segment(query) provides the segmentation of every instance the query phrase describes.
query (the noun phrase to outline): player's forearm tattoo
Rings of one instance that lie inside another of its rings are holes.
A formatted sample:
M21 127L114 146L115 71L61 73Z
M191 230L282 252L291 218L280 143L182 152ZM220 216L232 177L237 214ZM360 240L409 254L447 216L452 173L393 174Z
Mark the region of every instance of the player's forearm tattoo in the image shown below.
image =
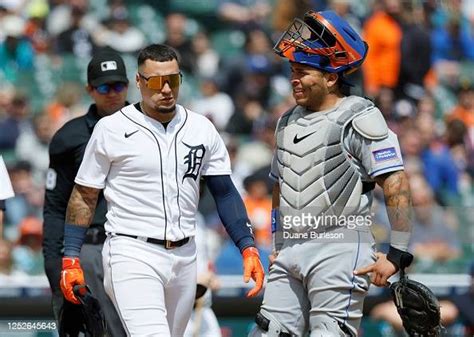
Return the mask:
M67 209L66 216L66 223L71 224L80 225L78 226L88 227L90 224L94 215L98 197L100 190L98 189L75 185L70 198Z
M411 232L411 213L412 209L411 194L408 179L404 171L397 171L397 172L391 173L380 178L377 181L383 189L387 212L392 228L392 230L404 232Z

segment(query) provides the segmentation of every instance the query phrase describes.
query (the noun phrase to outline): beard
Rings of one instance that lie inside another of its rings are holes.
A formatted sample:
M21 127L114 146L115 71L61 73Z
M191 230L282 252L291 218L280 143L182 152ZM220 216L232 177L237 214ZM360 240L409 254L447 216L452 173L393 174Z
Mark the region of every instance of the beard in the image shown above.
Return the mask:
M176 108L176 107L175 103L173 106L164 108L160 107L157 107L156 111L160 113L161 113L165 114L174 112Z

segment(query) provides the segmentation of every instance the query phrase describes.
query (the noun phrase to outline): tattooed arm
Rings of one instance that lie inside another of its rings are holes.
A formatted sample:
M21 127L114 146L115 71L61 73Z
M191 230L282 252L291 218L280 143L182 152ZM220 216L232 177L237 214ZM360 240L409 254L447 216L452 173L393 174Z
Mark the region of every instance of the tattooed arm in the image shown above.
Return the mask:
M410 189L408 179L404 171L398 171L390 173L375 178L377 183L383 190L387 212L390 222L393 231L407 233L411 232L411 197ZM405 246L403 250L407 250Z
M412 262L413 256L407 252L408 243L410 238L411 230L411 221L410 217L411 211L411 195L408 180L404 171L396 171L375 178L378 185L382 187L384 193L385 203L392 229L391 234L391 244L388 254L384 254L380 252L376 253L376 260L374 263L354 271L355 275L363 275L371 273L371 281L377 286L386 286L389 284L387 280L401 268L408 266Z
M87 230L92 220L94 214L97 201L100 190L98 189L87 187L76 184L73 189L68 205L66 213L66 223L64 229L64 255L62 261L62 267L60 285L62 291L66 299L71 302L76 304L80 304L74 293L74 287L78 285L84 285L85 281L79 258L82 246L85 239Z
M87 230L93 218L100 190L76 184L73 189L68 205L66 213L66 219L64 241L64 256L78 256L85 238Z
M72 192L68 205L66 215L66 223L71 224L78 225L82 227L89 227L94 215L99 193L101 191L98 189L87 187L76 184Z

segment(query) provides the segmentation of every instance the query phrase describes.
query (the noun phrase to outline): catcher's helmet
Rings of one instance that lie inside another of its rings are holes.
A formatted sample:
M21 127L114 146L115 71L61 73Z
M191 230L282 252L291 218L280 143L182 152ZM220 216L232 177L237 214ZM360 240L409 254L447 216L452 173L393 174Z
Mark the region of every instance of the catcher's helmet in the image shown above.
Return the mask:
M304 20L295 17L293 22L283 34L274 47L274 51L281 56L287 58L293 62L304 64L314 67L323 71L333 73L348 74L356 70L363 62L367 54L368 46L361 38L357 32L344 20L333 11L328 11L316 12L311 10L305 13Z

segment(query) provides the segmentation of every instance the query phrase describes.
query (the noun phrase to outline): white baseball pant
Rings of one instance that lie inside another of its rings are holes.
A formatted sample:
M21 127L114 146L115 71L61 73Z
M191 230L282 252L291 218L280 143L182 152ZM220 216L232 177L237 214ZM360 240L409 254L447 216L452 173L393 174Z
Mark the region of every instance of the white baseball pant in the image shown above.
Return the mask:
M109 236L105 242L103 251L104 279L105 290L113 302L121 319L128 336L179 337L183 336L192 311L196 289L196 245L193 237L183 246L168 250L164 246L122 236Z

